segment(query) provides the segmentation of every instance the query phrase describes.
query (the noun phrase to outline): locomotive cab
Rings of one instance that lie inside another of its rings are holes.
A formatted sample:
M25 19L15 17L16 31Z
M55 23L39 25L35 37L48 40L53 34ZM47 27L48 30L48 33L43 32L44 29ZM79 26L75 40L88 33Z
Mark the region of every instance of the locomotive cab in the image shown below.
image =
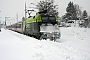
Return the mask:
M59 28L57 24L57 20L56 16L52 15L41 15L41 20L42 20L40 24L40 32L43 33L41 37L41 39L45 38L43 39L48 39L48 37L51 41L52 40L56 41L56 39L60 38L60 32Z
M49 24L52 24L53 25L57 24L56 17L52 15L41 15L42 22L40 23L42 24L47 24L45 25Z

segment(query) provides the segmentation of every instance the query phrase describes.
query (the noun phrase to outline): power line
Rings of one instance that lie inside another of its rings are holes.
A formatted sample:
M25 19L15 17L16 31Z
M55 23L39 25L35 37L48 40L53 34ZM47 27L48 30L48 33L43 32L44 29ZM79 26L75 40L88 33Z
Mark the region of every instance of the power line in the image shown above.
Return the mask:
M26 1L25 4L25 19L26 17L27 10L26 12L27 9L26 8Z
M18 12L16 16L17 18L17 23L18 21Z

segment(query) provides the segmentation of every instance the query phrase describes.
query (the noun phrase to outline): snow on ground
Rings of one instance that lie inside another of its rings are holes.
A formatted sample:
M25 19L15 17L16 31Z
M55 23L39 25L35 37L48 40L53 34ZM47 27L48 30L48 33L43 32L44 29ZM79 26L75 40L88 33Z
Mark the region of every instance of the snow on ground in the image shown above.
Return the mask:
M8 30L1 29L3 30L0 33L0 60L90 60L90 43L89 45L90 41L90 29L88 28L80 28L74 27L76 28L60 28L61 32L61 38L59 42L57 42L42 40L41 41L34 38L29 37L15 32Z
M72 46L85 51L90 52L90 28L86 28L74 27L70 28L72 27L67 27L69 28L61 28L61 32L62 36L61 38L61 42L64 42L64 44L71 45L72 45ZM67 39L66 40L66 38L67 38Z

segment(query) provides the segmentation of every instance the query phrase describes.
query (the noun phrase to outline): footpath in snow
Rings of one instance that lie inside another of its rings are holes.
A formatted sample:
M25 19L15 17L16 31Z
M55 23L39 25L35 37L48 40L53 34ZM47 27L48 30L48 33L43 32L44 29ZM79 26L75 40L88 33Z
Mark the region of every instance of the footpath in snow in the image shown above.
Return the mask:
M90 40L89 38L90 34L89 33L90 29L83 29L85 28L77 30L77 28L61 28L61 34L62 36L59 42L57 42L42 40L41 41L34 38L29 37L15 32L8 30L2 29L2 31L0 33L0 60L90 60L90 50L89 52L90 48L89 49L90 45L90 42L89 44ZM80 33L81 32L83 33Z

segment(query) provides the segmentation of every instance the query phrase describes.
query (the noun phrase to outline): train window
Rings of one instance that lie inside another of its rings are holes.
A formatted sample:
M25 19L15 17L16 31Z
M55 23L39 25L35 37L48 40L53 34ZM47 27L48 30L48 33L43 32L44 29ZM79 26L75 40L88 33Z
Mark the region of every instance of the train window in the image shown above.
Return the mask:
M48 21L48 17L42 17L42 21L43 23L47 23Z
M21 24L17 24L17 28L21 28Z
M30 28L30 24L28 22L26 25L26 28Z
M49 20L52 22L56 22L56 21L55 17L49 17Z
M14 28L14 25L12 25L12 28Z
M55 16L46 15L42 15L42 23L46 23L47 25L47 23L56 24L56 20Z

